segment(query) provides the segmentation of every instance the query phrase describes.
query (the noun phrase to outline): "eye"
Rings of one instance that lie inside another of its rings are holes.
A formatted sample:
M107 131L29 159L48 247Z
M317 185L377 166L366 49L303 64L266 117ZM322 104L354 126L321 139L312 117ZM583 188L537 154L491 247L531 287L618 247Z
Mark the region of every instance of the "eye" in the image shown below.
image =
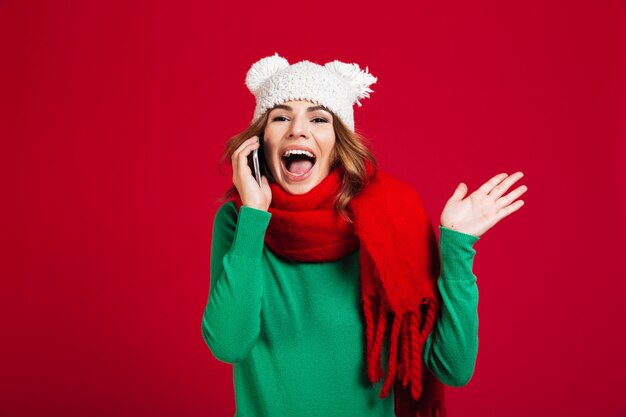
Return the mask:
M322 117L317 117L312 120L316 122L317 123L328 123L328 121L326 118ZM277 116L273 118L272 117L272 121L284 121L288 119L284 116Z

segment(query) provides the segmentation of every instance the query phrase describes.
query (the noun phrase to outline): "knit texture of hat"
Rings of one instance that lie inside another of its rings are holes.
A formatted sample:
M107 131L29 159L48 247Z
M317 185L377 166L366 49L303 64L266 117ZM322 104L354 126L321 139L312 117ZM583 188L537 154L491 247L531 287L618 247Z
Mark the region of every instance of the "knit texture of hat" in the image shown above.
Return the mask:
M327 108L337 115L350 130L354 131L353 105L363 106L358 100L369 96L369 92L374 92L368 87L377 81L376 77L369 73L367 66L364 72L360 69L358 64L348 64L336 60L328 63L323 66L306 60L290 65L287 60L276 53L274 55L263 58L252 65L247 74L245 84L256 99L256 104L252 124L267 111L276 105L293 100L307 100Z

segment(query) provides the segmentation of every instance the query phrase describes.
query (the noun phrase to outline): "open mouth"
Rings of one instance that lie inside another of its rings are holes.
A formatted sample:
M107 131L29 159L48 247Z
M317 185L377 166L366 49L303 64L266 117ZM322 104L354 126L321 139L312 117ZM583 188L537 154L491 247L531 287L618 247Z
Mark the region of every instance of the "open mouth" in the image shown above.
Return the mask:
M281 161L286 171L292 176L299 177L306 175L312 169L316 162L316 158L314 154L308 151L301 149L291 149L282 154Z

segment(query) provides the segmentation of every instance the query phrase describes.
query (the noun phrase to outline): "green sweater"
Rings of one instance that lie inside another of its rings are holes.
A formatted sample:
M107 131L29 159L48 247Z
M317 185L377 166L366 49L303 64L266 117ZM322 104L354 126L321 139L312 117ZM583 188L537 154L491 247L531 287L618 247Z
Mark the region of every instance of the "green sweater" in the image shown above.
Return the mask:
M393 388L385 399L378 398L384 381L373 384L368 381L365 364L365 334L360 306L359 249L336 261L315 263L291 262L277 256L264 245L264 238L272 213L243 205L238 212L232 200L221 206L215 216L211 250L209 295L202 321L202 335L213 355L220 361L233 364L233 372L237 417L286 417L359 416L394 417ZM480 238L440 226L439 248L441 259L441 274L437 282L444 305L423 349L424 364L445 384L458 387L467 384L473 375L478 346L477 286L472 267L475 251L471 246ZM382 357L386 359L389 348L386 335Z

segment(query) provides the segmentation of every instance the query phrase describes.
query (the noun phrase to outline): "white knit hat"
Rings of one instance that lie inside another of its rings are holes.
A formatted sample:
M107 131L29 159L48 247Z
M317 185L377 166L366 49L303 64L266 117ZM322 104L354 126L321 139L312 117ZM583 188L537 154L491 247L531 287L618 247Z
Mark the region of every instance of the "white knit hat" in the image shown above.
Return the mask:
M306 60L290 65L286 59L276 53L254 63L247 73L245 82L247 87L256 99L256 106L252 122L253 123L266 111L276 105L292 100L307 100L326 107L333 112L354 132L353 106L355 102L362 107L359 99L369 97L369 93L374 91L368 87L377 81L376 77L368 73L368 67L364 71L360 69L358 64L348 64L335 60L322 66Z

